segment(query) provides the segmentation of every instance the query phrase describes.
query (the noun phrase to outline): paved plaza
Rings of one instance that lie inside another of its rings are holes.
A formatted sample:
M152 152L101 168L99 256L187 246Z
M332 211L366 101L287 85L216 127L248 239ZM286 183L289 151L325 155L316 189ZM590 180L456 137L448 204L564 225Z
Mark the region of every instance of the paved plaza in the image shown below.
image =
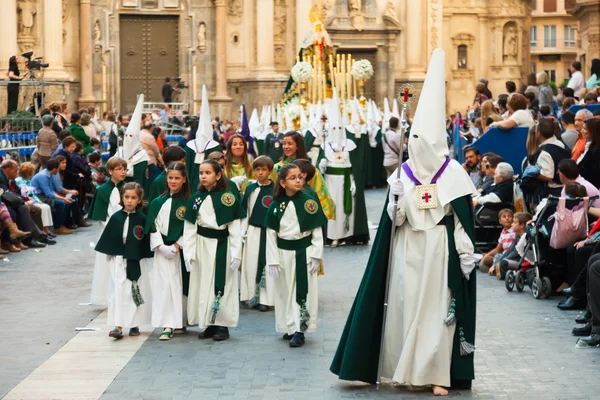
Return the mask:
M0 261L0 313L3 329L0 358L3 362L3 372L0 376L0 398L21 399L214 399L405 399L432 397L428 391L411 391L384 384L378 392L373 386L338 380L328 369L369 255L370 247L343 247L325 250L326 274L319 279L320 293L319 327L316 333L307 335L306 346L291 350L274 329L274 314L242 309L239 328L231 330L231 339L225 342L201 341L197 339L198 328L192 328L188 335L176 335L170 342L159 342L157 332L115 342L109 338L103 310L80 304L88 301L94 257L92 245L96 240L95 227L61 238L58 245L36 252L29 250ZM556 308L556 300L534 300L528 288L522 293L507 293L502 282L478 273L476 378L472 391L450 392L456 398L501 399L597 399L600 387L597 377L600 349L575 349L575 340L570 333L577 312L564 312ZM366 193L370 221L377 224L384 198L384 190L374 190ZM101 330L76 333L75 327L101 328Z

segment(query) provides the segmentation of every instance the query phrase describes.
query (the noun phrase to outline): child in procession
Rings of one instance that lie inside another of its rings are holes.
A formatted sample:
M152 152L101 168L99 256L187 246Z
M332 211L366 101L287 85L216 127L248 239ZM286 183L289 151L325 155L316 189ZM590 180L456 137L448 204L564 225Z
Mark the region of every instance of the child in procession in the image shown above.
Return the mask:
M273 183L269 178L274 166L273 160L266 156L260 156L253 161L254 176L258 180L247 187L242 204L248 216L242 222L242 236L246 237L241 275L241 301L248 301L250 305L262 312L269 311L269 306L273 306L273 282L266 272L266 228L265 221L267 211L273 199Z
M283 339L290 340L289 347L301 347L305 344L304 332L314 332L316 328L318 307L318 289L317 274L323 253L323 235L322 226L328 222L317 200L302 191L303 179L301 170L294 164L282 166L275 183L273 201L267 213L267 263L270 275L274 282L274 295L276 330L284 334Z
M188 304L188 320L191 326L196 324L205 329L199 336L200 340L211 338L216 341L229 339L229 327L236 327L239 319L238 276L238 269L241 263L242 253L241 220L246 216L240 202L230 190L220 165L215 160L204 160L200 166L200 188L189 200L185 216L184 237L184 252L186 268L191 271Z
M108 324L116 327L108 333L111 338L119 339L123 338L123 327L130 327L129 336L140 336L139 326L150 322L151 310L151 290L144 259L152 256L149 250L149 237L144 232L146 217L141 211L143 200L143 190L138 183L128 183L123 186L121 200L122 209L114 213L110 218L94 250L105 255L108 268L110 272L112 288L108 303Z
M185 319L184 310L187 303L187 291L189 283L189 278L183 269L181 251L183 239L184 219L186 212L186 206L191 194L185 164L178 162L173 162L167 167L166 174L167 188L161 196L153 200L149 207L147 223L145 230L150 236L150 247L154 253L154 264L150 274L153 295L152 312L152 327L162 327L163 331L160 336L159 340L170 340L175 330L183 328Z
M185 167L186 163L186 152L181 147L177 146L169 146L164 152L162 156L164 164L167 168L172 162L177 162L182 163ZM151 203L155 198L159 197L165 193L167 189L167 179L166 177L167 171L166 167L157 177L152 183L148 197L148 201Z
M121 191L126 177L127 167L127 162L122 158L114 156L108 160L106 166L107 173L110 177L110 180L98 187L90 204L88 215L89 220L99 221L101 236L111 216L122 208L121 201ZM106 261L106 256L100 252L96 252L92 283L91 298L90 302L95 305L106 305L111 290L109 284L111 280L110 270Z

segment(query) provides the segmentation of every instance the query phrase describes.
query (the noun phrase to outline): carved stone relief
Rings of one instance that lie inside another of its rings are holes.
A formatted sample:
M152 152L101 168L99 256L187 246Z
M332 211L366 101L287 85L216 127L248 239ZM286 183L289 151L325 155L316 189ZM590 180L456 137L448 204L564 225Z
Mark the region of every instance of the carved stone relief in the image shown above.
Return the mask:
M274 9L274 60L276 66L282 66L286 64L285 55L285 51L287 28L287 0L275 0Z
M197 35L198 43L198 49L201 53L205 53L207 48L206 31L206 24L203 22L201 22L198 27L198 37Z
M518 54L518 32L517 27L515 22L512 21L507 23L504 27L503 32L503 59L506 63L506 61L516 61Z
M431 0L430 6L431 10L431 24L430 49L434 49L438 47L439 39L438 25L439 19L439 11L441 6L439 0Z
M239 24L242 22L243 14L243 8L244 4L243 0L228 0L228 13L229 21L234 24Z
M33 28L35 21L35 17L37 10L35 4L30 0L22 0L17 3L18 17L19 15L18 24L18 32L20 36L27 37L33 37Z
M383 20L389 25L400 28L401 24L398 18L398 14L393 0L389 0L385 9L382 15Z
M94 24L93 32L94 48L96 53L100 52L102 47L101 41L102 39L102 34L100 20L96 20Z
M359 31L363 31L365 24L365 15L363 11L363 5L361 0L348 0L348 11L351 23L353 28Z

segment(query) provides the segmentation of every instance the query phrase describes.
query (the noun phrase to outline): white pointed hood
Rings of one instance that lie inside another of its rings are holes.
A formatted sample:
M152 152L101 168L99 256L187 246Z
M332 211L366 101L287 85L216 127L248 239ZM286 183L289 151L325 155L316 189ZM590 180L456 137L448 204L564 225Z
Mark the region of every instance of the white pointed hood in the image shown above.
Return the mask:
M330 152L351 151L355 149L356 145L351 140L347 140L345 130L340 111L340 105L337 96L334 90L334 96L329 105L327 114L329 125L329 129L326 141L323 145L326 153Z
M208 149L218 146L220 144L213 140L213 134L212 121L210 113L210 108L206 85L203 85L202 90L202 99L199 122L195 139L188 141L187 146L195 152L198 153L203 153Z
M410 132L408 148L409 159L406 163L417 180L424 185L431 184L432 180L442 168L449 154L446 138L445 119L446 112L445 61L445 52L441 49L436 49L432 55ZM413 229L422 230L434 228L441 220L445 214L444 206L460 197L474 194L476 190L469 176L458 162L452 159L437 180L438 207L434 209L420 210L417 205L417 185L403 169L400 176L405 190L402 206L405 210L407 218ZM387 181L393 183L397 178L397 172L394 172Z
M392 115L391 110L390 112L389 102L387 98L388 97L384 98L384 108L383 112L382 129L383 132L387 132L389 129L389 120L391 119Z
M303 137L309 128L309 120L308 120L306 115L306 111L302 108L300 114L300 135L301 133Z
M260 134L260 130L261 126L259 118L257 109L255 108L252 113L250 119L249 124L250 134L252 137L257 138Z
M376 117L377 110L375 105L372 100L368 100L367 115L366 121L369 133L372 138L375 138L377 134L379 129L377 115Z
M399 109L398 100L395 98L394 97L393 103L393 107L392 116L397 118L400 119L401 117Z
M345 127L352 134L356 134L360 135L360 134L364 133L364 124L361 124L361 107L356 98L354 98L349 105L351 116L350 124Z
M126 160L130 160L135 153L139 152L142 148L139 138L139 134L141 130L141 118L144 100L144 95L140 94L134 111L132 115L128 126L124 135L123 144L123 155Z

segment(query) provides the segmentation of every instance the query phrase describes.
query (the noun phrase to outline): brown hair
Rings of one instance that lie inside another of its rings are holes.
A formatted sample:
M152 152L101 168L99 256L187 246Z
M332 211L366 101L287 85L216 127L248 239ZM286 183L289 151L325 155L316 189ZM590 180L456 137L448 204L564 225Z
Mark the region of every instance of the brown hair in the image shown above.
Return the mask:
M510 213L512 217L514 214L512 210L507 208L504 208L506 209L502 209L498 214L498 218L500 219L504 213Z
M206 160L201 163L201 165L207 164L211 165L211 166L216 175L217 174L221 173L221 178L217 182L214 190L221 191L229 189L229 185L224 173L223 169L217 161L213 160ZM203 187L201 183L199 183L198 191L203 193L207 189Z
M182 188L180 192L175 194L174 197L180 197L187 201L191 195L191 190L186 168L185 163L175 161L170 163L166 170L166 178L168 179L169 172L176 171L180 173L185 180ZM170 190L167 185L166 191L162 194L163 196L168 194Z
M485 94L486 88L485 84L481 83L478 83L476 87L476 92L481 94Z
M66 136L68 137L64 138L62 142L63 148L65 150L71 145L77 142L77 140L72 136Z
M576 182L570 182L565 185L565 194L575 198L582 198L587 197L588 193L586 187Z
M305 159L298 159L294 161L294 164L297 165L301 172L306 174L306 182L307 182L311 181L314 177L316 173L316 169L309 160Z
M274 163L272 159L269 157L263 155L258 157L253 161L252 165L253 169L255 169L261 167L265 167L269 169L269 171L272 171L274 167Z
M128 165L126 160L122 158L117 156L113 156L107 161L106 166L106 170L109 174L110 176L110 171L114 170L117 166L122 166L126 170Z
M283 166L280 170L277 177L275 184L273 195L273 199L277 200L282 197L285 193L285 189L280 182L286 180L287 176L289 175L290 171L296 169L300 170L298 166L292 163L293 164L288 164Z
M538 123L536 122L528 129L528 135L526 141L526 147L529 161L531 162L533 158L537 152L539 147L539 141L537 135L536 135L538 127Z
M532 215L526 212L518 212L514 214L513 218L517 220L519 224L524 225L529 221L532 219Z
M225 154L219 151L213 151L207 156L207 160L212 160L217 161L223 159L225 159Z
M590 147L600 146L600 119L596 118L591 118L584 121L587 130L590 138Z
M239 134L235 134L230 137L227 143L226 149L225 160L225 165L224 172L227 177L232 177L231 167L232 169L233 157L231 149L234 139L240 139L244 146L244 151L241 157L246 177L250 178L253 173L253 169L248 157L248 146L246 142L243 137Z
M57 161L59 165L64 161L66 161L66 157L65 157L61 155L58 155L52 158L53 159Z
M511 110L513 112L520 110L524 110L527 109L528 102L526 97L519 93L513 93L510 97L508 101L508 106Z
M36 168L34 164L30 162L25 162L20 165L19 173L19 177L20 176L27 180L30 180L33 176L35 174Z
M306 147L303 136L299 133L295 131L290 131L285 133L282 139L288 138L292 138L296 145L296 159L307 159L308 157ZM282 158L285 158L285 154Z
M568 98L564 99L562 106L562 111L565 112L572 106L575 105L575 99L571 97L566 97Z
M123 197L126 191L130 190L134 190L138 196L140 200L140 201L136 207L136 210L140 210L144 207L145 203L143 199L144 191L141 185L135 182L131 182L124 184L121 190L120 197L121 197L120 201L120 205L124 208Z

